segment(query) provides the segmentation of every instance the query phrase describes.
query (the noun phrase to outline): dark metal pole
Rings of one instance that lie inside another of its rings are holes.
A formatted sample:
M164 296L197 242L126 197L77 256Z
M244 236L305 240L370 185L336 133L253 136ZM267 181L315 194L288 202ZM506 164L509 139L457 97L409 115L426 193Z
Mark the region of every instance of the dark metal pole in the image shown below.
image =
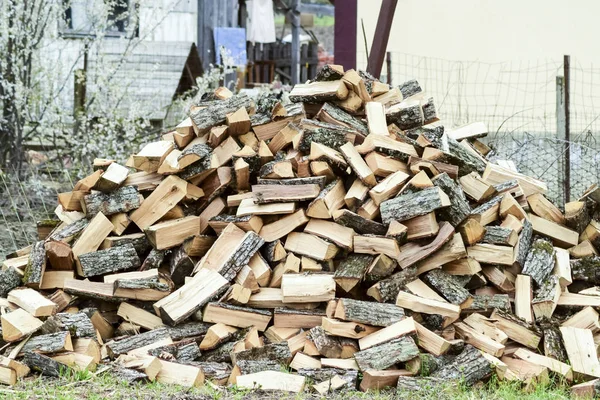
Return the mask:
M356 68L357 36L357 0L346 0L342 1L337 1L334 12L335 16L334 29L334 54L335 64L341 65L347 70Z
M398 0L383 0L379 15L376 29L371 48L368 61L367 72L379 79L381 73L393 20L394 14Z
M391 56L392 53L388 51L386 57L386 62L387 78L387 82L385 82L389 85L392 85L392 54Z
M293 0L293 6L291 11L292 37L292 45L291 76L292 84L295 85L299 83L300 79L300 43L299 39L300 31L300 13L299 8L300 4L300 0Z
M564 61L563 66L564 70L565 98L565 181L564 186L565 198L565 202L570 202L571 178L571 170L570 172L571 165L570 158L571 160L570 147L570 55L564 55Z

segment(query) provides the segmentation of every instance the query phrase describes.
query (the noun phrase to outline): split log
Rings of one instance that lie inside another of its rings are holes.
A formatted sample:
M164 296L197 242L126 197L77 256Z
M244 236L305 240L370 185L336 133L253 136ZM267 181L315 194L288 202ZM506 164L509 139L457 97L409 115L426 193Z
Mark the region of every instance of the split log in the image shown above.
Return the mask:
M191 110L189 116L199 133L205 133L212 127L225 123L227 115L236 111L242 107L249 109L251 106L251 99L244 95L236 95L225 100L219 101L208 102L205 107L197 107Z
M117 247L113 247L106 249L79 255L78 272L85 277L89 277L96 276L119 271L131 270L140 267L140 260L132 243Z
M340 263L335 272L334 277L335 283L342 288L345 292L349 292L362 281L367 269L374 259L374 256L365 254L351 254Z
M43 325L42 321L22 309L16 309L18 310L3 314L1 318L2 335L3 341L12 342L20 340L27 336L32 334L39 330Z
M83 211L89 219L93 217L99 212L101 212L106 216L124 212L128 212L138 208L141 204L139 191L133 186L124 186L110 193L94 192L83 197L81 203Z
M37 241L32 247L24 273L22 280L24 285L34 288L39 288L42 282L47 263L47 259L44 241Z
M257 347L239 352L233 353L231 357L234 365L241 361L269 361L278 363L280 365L288 365L292 358L292 354L286 341L281 343L269 344L261 347Z
M470 293L455 280L453 276L442 270L438 269L435 269L428 272L424 275L424 279L439 293L447 300L451 303L459 306L462 308L468 307L472 302L472 297Z
M317 81L312 83L295 85L290 95L290 101L296 103L300 102L307 103L321 103L334 100L344 100L348 95L348 90L342 80L334 80L332 81Z
M478 350L471 346L467 346L464 351L460 354L450 363L444 366L433 374L432 377L445 380L460 380L470 387L477 382L488 377L492 374L492 367L490 363Z
M364 371L370 369L382 370L388 368L397 363L407 361L417 356L419 351L413 339L409 336L405 336L358 352L353 354L361 370Z
M557 305L558 300L561 295L561 288L558 276L556 275L549 275L546 279L540 286L538 290L536 291L535 296L532 302L533 311L537 320L544 318L550 319Z
M519 266L523 267L525 263L531 247L533 232L532 224L526 218L523 223L523 228L519 236L518 242L515 248L515 261Z
M134 351L141 353L142 349L146 350L167 344L172 344L172 342L168 329L164 327L162 327L125 338L118 341L111 341L105 344L108 354L111 358L115 358L122 354L128 353Z
M32 352L43 354L48 354L66 351L73 351L73 347L70 333L66 331L31 337L20 350L18 354L25 354Z
M338 210L333 213L333 218L337 224L350 228L356 231L357 233L362 234L385 235L387 231L387 227L384 225L375 221L369 220L348 210L342 209L344 210Z
M413 266L404 269L394 274L388 278L377 283L367 290L367 294L380 302L389 303L395 303L398 294L400 290L404 289L406 284L413 281L417 278L417 268Z
M21 285L22 276L14 267L10 267L0 272L0 297L6 298L9 292Z
M42 354L31 352L25 353L23 361L31 370L35 371L47 376L59 377L67 371L70 370L68 366L60 362L56 361L49 357Z
M96 329L91 320L84 312L74 313L75 314L67 313L58 313L55 315L48 318L40 330L44 334L57 333L63 331L69 331L73 339L80 338L96 338Z
M553 271L555 263L555 251L551 243L543 239L537 239L532 243L523 267L522 274L531 276L534 281L539 285L542 285Z
M443 190L450 200L450 206L437 211L441 219L450 222L455 227L457 226L467 218L471 212L471 209L464 193L460 186L445 173L442 173L431 180L433 184Z
M399 196L394 199L388 200L381 203L380 208L383 222L388 224L393 220L402 221L432 212L440 208L450 206L450 199L439 187L434 188L427 188L415 193L405 194Z
M216 323L220 322L229 325L244 328L254 326L261 332L265 330L272 318L272 314L271 311L255 309L247 307L241 307L223 303L216 303L212 302L207 305L202 315L202 321L207 322Z
M482 240L485 243L500 245L515 246L518 241L518 235L514 230L510 228L506 228L499 226L487 226L485 234Z

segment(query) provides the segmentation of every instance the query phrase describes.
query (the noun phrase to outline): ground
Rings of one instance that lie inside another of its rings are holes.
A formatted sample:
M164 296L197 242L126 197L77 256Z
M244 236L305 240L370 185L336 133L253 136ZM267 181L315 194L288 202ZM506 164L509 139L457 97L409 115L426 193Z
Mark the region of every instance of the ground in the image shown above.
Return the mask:
M49 399L66 400L85 399L89 400L102 399L127 399L202 400L213 399L217 400L270 399L318 399L325 398L333 400L375 399L380 400L426 398L461 400L551 400L569 399L568 386L554 386L538 385L533 391L526 393L519 389L515 384L499 383L494 379L480 387L468 389L460 388L451 388L433 393L424 393L418 396L413 393L396 393L392 391L371 392L367 393L353 391L324 397L307 394L298 395L292 394L242 390L215 386L207 384L200 388L187 388L174 385L166 385L155 383L141 383L129 384L118 380L108 373L96 375L84 371L73 375L56 378L33 376L12 387L0 387L0 399Z

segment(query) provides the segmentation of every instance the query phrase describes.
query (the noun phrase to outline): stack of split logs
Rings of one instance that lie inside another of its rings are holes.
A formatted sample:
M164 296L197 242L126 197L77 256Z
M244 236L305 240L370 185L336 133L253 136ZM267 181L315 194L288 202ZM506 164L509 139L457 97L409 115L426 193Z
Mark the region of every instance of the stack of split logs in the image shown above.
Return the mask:
M335 390L414 389L461 383L472 385L496 375L500 380L519 381L527 388L550 378L572 383L574 393L593 396L600 387L599 343L600 271L600 188L592 187L579 199L559 209L545 197L546 185L511 168L511 163L489 163L490 149L479 139L488 133L485 124L477 123L449 130L438 121L434 104L414 80L392 88L366 74L328 64L312 82L295 86L286 100L269 93L254 99L219 88L190 109L189 118L159 140L146 145L123 165L111 160L95 160L95 172L78 182L72 191L58 195L57 220L39 224L39 241L7 258L0 273L1 320L4 356L0 359L0 381L11 384L31 370L55 376L65 369L111 370L123 378L197 386L210 379L214 384L269 390L330 392Z

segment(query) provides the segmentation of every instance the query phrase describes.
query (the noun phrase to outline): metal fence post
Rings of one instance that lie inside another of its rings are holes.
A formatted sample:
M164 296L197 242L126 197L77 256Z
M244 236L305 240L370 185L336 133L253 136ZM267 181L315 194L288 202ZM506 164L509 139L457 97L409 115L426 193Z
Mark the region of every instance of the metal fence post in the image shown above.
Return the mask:
M564 76L556 76L556 139L561 140L565 139L565 93ZM559 172L558 182L560 188L562 183L563 190L562 195L565 203L568 202L566 195L565 178L566 169L565 156L565 149L561 148L558 155L559 165Z
M565 203L570 202L570 191L571 187L570 183L571 171L570 172L571 165L570 158L571 160L570 145L570 55L564 55L564 61L563 66L564 72L564 127L565 149L565 179L564 183L565 193Z

